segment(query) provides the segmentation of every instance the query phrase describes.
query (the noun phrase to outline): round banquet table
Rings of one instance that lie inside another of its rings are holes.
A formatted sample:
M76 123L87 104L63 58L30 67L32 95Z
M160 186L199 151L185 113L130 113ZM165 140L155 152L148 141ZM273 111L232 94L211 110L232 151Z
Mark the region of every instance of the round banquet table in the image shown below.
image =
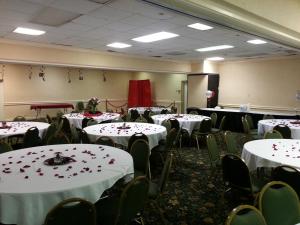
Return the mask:
M208 118L206 119L210 119L210 117L200 115L186 114L159 114L161 115L156 115L152 116L152 120L153 119L155 124L162 124L163 121L172 118L174 118L178 120L180 124L181 128L182 128L186 129L189 133L190 134L192 133L193 129L198 129L202 120Z
M19 121L15 121L11 122L6 122L6 124L7 128L3 128L3 127L1 124L0 131L0 138L6 137L14 135L25 134L28 129L32 127L37 127L39 131L39 136L42 137L44 132L45 132L50 125L51 124L41 122Z
M166 137L167 132L165 127L159 125L146 123L142 123L126 122L126 129L123 128L124 123L115 123L101 124L89 126L84 129L87 133L91 141L93 142L101 136L107 136L113 139L115 143L122 145L127 147L129 138L134 134L142 132L148 137L150 149L158 145L158 142Z
M102 121L118 119L120 116L120 114L116 113L107 113L105 112L100 115L96 115L80 113L75 113L65 114L64 116L69 120L70 124L79 129L82 129L82 120L87 117L92 118L98 122L102 122Z
M258 135L263 136L265 132L271 131L275 126L280 124L287 125L291 130L291 135L292 139L300 139L300 120L290 119L269 119L265 120L260 120L258 123Z
M248 142L244 145L241 157L242 157L247 165L250 171L254 170L258 167L276 167L282 165L288 165L300 169L300 141L291 139L262 139Z
M128 113L130 113L130 110L134 110L134 109L138 111L140 113L138 114L143 114L146 110L150 110L151 111L155 114L160 114L163 109L167 109L170 113L171 109L170 108L158 107L136 107L134 108L130 108L128 109Z
M81 144L70 144L66 145L56 145L28 148L6 153L0 155L1 166L0 195L0 221L6 224L29 225L42 225L49 210L61 201L68 198L77 197L85 199L93 203L96 202L104 191L109 188L119 179L127 175L132 177L134 172L132 156L125 151L112 147L99 145ZM64 165L54 166L44 165L44 160L54 157L56 152L61 152L63 156L67 156L72 158L77 161Z

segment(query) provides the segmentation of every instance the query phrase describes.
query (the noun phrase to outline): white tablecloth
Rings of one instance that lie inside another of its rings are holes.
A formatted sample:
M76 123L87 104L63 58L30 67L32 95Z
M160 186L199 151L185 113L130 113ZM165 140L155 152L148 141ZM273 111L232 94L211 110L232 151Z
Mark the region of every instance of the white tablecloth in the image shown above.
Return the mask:
M156 115L152 116L152 120L153 119L155 124L161 124L164 120L168 119L173 118L177 119L179 122L181 127L187 130L188 130L189 134L191 134L193 130L194 129L198 129L200 126L201 121L206 118L210 118L209 117L200 115L186 114L179 114L179 117L178 114L159 114L161 115Z
M84 128L88 135L91 141L93 142L101 136L107 136L113 139L115 143L122 144L120 145L127 146L128 144L128 140L133 134L142 132L148 137L150 149L158 145L159 140L164 139L166 136L167 132L165 127L159 125L146 123L139 123L127 122L126 125L131 128L127 129L120 129L124 123L118 123L100 124L91 126Z
M28 129L32 127L37 127L39 131L39 136L42 137L44 132L45 132L50 125L51 124L39 122L31 122L27 121L21 122L17 121L15 122L7 122L6 125L9 126L10 126L10 128L2 129L0 129L0 138L6 137L8 136L21 134L25 134ZM1 124L0 124L1 127L3 125Z
M134 172L132 157L125 151L107 146L82 144L71 144L69 145L54 145L30 148L14 151L0 155L0 172L1 176L0 185L0 220L2 223L22 225L42 225L46 215L51 208L61 201L68 198L77 197L82 198L95 203L104 191L112 186L119 179ZM55 152L61 152L65 156L72 157L76 162L60 166L48 166L43 164L45 159L53 157Z
M290 119L269 119L265 120L260 120L258 123L258 135L263 136L265 132L271 131L276 125L283 124L288 126L291 130L291 135L292 139L300 139L300 120ZM298 124L293 124L293 122L295 122Z
M75 126L77 128L82 129L82 121L85 117L84 114L80 113L72 113L70 114L65 114L64 116L69 120L70 124L71 125ZM120 114L116 113L104 113L99 116L94 116L90 117L92 118L98 122L102 122L102 121L118 119L120 116Z
M156 107L137 107L133 108L129 108L128 111L129 114L130 110L136 109L139 113L139 114L143 114L146 110L150 110L155 114L160 114L163 109L167 109L170 113L171 109L170 108Z
M251 141L244 144L242 156L250 171L254 170L258 167L276 167L280 165L289 165L300 169L300 141L291 139L263 139L259 140Z

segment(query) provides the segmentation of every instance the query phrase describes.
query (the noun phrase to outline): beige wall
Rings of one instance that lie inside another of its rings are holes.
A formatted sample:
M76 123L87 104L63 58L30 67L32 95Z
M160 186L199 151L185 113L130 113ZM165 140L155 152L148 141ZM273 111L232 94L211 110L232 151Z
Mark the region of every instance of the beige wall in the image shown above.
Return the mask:
M188 76L188 107L206 107L207 103L207 99L205 96L206 90L207 92L208 80L208 76L206 75L195 75L191 76Z
M220 75L219 104L227 106L234 106L238 107L241 104L250 103L252 108L282 110L292 110L296 107L300 108L300 103L295 101L296 90L300 90L300 73L299 75L300 67L300 58L284 58L286 59L260 60L252 60L240 62L225 62L220 64L219 69Z
M187 78L186 74L175 74L157 73L141 72L138 72L134 73L134 79L149 79L151 80L152 90L152 97L156 104L161 105L168 105L172 102L175 101L177 108L180 109L181 97L181 81L185 81Z
M49 66L45 67L45 82L37 75L40 71L40 66L33 66L32 71L32 78L29 80L30 67L26 65L10 64L6 64L5 75L3 84L4 94L4 109L6 119L11 119L18 115L26 116L28 118L35 117L35 111L30 110L30 103L67 102L74 104L78 101L85 101L94 96L98 97L104 100L109 99L115 105L121 105L127 102L128 88L128 81L131 79L151 79L153 99L158 104L167 105L174 101L179 106L181 101L180 96L181 81L186 79L186 75L182 74L155 73L141 72L133 72L106 70L104 73L106 81L103 80L103 70L97 69L81 69L85 80L79 81L79 70L74 68L70 68L71 83L68 83L68 68ZM47 114L54 115L59 110L55 109L42 110L42 117ZM100 110L106 110L104 101L99 106Z

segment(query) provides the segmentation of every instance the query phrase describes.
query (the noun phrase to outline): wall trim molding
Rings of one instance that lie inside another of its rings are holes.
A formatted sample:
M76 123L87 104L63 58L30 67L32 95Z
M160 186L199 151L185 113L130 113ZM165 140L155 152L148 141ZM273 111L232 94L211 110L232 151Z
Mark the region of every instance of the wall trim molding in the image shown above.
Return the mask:
M259 110L264 110L275 111L288 112L292 112L299 111L300 108L296 107L292 108L293 107L278 107L270 106L254 105L250 104L250 110L256 109ZM219 105L221 105L225 107L231 108L235 108L239 109L240 107L240 105L238 104L233 104L219 103Z

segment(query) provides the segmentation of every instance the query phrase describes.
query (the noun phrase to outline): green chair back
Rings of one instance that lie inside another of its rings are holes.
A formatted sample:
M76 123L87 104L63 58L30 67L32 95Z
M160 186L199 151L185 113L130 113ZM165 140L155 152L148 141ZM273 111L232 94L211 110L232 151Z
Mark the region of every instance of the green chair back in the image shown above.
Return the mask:
M5 142L0 142L0 154L8 152L12 150L13 150L10 144L9 144Z
M85 130L81 130L80 135L80 139L82 144L90 144L91 142L88 136L88 135Z
M268 119L275 119L273 115L266 114L263 116L263 120Z
M94 119L92 117L91 119L87 121L87 126L97 125L98 123L99 122Z
M275 181L281 181L286 183L292 187L296 192L299 198L300 196L300 171L295 168L290 166L284 165L280 166L279 166L272 170L272 179Z
M150 150L148 142L144 140L140 139L134 141L130 149L130 154L132 155L133 159L135 174L139 174L146 175L149 171L149 162Z
M171 124L170 120L166 119L167 120L163 120L161 124L161 125L165 127L167 131L167 134L169 132L171 128Z
M213 168L214 167L220 163L220 151L219 149L215 138L214 135L210 134L208 135L207 136L207 145L210 161L210 162Z
M85 107L83 102L81 101L80 101L76 103L75 109L77 112L81 112L84 111Z
M50 210L46 217L44 224L45 225L96 225L96 212L94 204L91 203L85 200L78 198L72 198L63 201Z
M133 122L146 123L148 122L146 118L145 118L141 115Z
M170 151L175 145L176 144L176 140L178 133L178 131L174 128L172 128L169 132L166 137L165 148L166 151Z
M232 210L232 211L229 215L226 221L225 225L267 225L265 220L263 216L259 210L254 207L250 205L241 205Z
M223 180L226 186L236 189L237 189L249 192L253 195L252 182L250 176L249 170L247 166L241 158L236 155L232 154L226 154L222 159L222 164Z
M264 139L281 139L283 138L280 132L275 130L271 130L273 131L269 131L264 134Z
M26 118L23 116L18 116L14 118L13 121L26 121Z
M138 111L139 110L133 109L129 111L131 112L130 113L129 116L130 114L130 119L129 120L133 122L134 121L139 117L140 117L140 115Z
M71 132L70 123L68 119L66 117L62 116L60 119L60 123L59 125L60 131L64 132L69 138L71 136Z
M231 132L230 131L226 131L224 135L225 139L226 146L227 148L227 152L233 154L239 154L238 147L237 149L237 144L235 135Z
M85 117L84 119L83 117L82 124L82 129L86 127L87 127L87 125L88 121L92 119L92 118Z
M169 114L170 112L166 109L162 109L160 114Z
M243 130L245 134L250 134L250 129L249 125L247 121L243 116L241 119L243 127Z
M213 112L210 116L212 123L212 127L215 128L216 127L217 119L217 113Z
M142 211L147 200L148 193L149 187L149 180L144 176L141 176L137 177L126 186L121 195L116 220L114 224L117 225L121 225L130 224L132 221L136 216L136 215Z
M252 115L246 114L245 116L245 120L246 120L249 126L249 129L254 129L255 128L253 120L251 116Z
M171 112L172 114L176 114L178 110L177 107L173 106L171 108Z
M62 132L59 132L55 134L48 139L47 145L65 144L70 144L70 142L67 136Z
M211 119L203 119L200 124L199 131L201 133L207 133L211 132L212 124L212 123Z
M219 128L220 131L224 131L225 130L226 122L226 116L224 115L221 120Z
M300 210L299 199L296 192L287 184L283 182L279 181L274 181L265 185L261 191L259 195L259 209L262 213L268 225L292 225L300 223Z
M47 121L50 125L53 121L51 117L47 114L46 116L47 120Z
M173 157L173 154L169 154L167 158L164 163L164 165L160 178L158 185L160 193L162 193L166 186L169 175L171 169Z
M71 130L71 143L80 143L80 139L79 134L76 128L76 126L75 128L72 124L70 128Z
M39 136L39 131L37 127L32 127L28 129L24 135L23 142L23 146L24 148L33 147L41 145L42 140L41 139Z
M58 131L57 124L55 123L51 123L44 135L42 141L43 144L46 144L51 136L52 136Z
M272 129L275 130L279 132L280 132L283 137L283 138L287 139L291 139L291 131L289 127L285 125L281 124L277 125Z
M148 143L149 141L147 136L143 133L139 132L140 133L136 133L134 134L129 138L127 147L128 151L130 151L132 144L137 140L144 140Z
M104 145L108 146L115 147L115 143L110 137L104 136L102 136L98 138L95 142L95 144Z
M175 118L170 118L169 120L171 124L171 129L174 128L178 131L180 129L180 125L179 121Z

